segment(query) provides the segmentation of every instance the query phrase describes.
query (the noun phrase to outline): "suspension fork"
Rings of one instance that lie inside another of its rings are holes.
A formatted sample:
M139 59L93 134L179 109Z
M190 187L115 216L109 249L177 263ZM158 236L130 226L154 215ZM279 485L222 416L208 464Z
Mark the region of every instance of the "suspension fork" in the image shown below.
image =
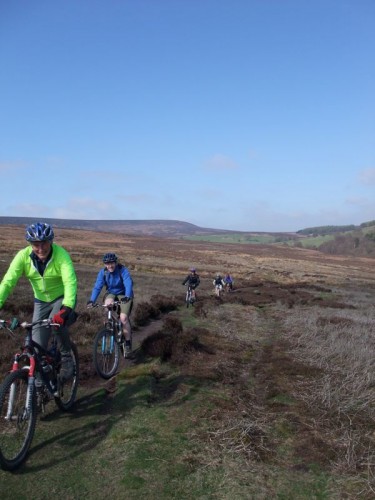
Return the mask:
M105 353L106 351L107 341L108 343L107 335L104 335L102 338L102 352ZM113 332L110 336L110 352L112 353L114 348L115 336Z
M28 370L27 388L25 405L26 415L30 415L32 408L33 395L35 390L35 357L29 357L30 365L23 368L24 370ZM10 388L9 398L7 410L6 419L8 420L12 419L15 399L17 395L16 390L16 384L17 383L13 382ZM16 371L19 367L19 355L17 354L14 359L11 372Z
M27 388L26 407L29 415L31 413L32 407L33 396L35 389L35 371L36 365L35 358L34 356L30 356L29 361L30 361L30 365L28 375L28 386Z

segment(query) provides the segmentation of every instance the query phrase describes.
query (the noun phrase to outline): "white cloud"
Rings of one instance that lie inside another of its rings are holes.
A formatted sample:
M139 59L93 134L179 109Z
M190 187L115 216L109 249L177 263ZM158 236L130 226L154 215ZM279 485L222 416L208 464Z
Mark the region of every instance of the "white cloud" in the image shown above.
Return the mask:
M233 160L230 158L220 154L216 154L207 160L204 165L205 169L217 171L234 170L238 169L239 167L237 163Z
M21 161L2 161L4 162L0 162L0 172L6 172L10 171L26 169L28 166L27 162Z
M367 207L370 203L368 199L364 197L362 197L356 196L358 197L351 196L353 197L349 197L344 201L349 205L360 207Z
M99 201L89 198L76 198L68 201L65 206L54 209L54 217L62 218L85 219L102 219L111 218L116 219L117 217L118 209L115 204L105 201Z
M369 185L374 185L375 187L375 168L369 168L362 170L359 174L359 179L362 184Z
M207 188L203 189L198 191L199 195L202 199L209 200L217 200L217 199L222 197L223 195L222 191L217 189Z
M51 217L51 208L46 205L29 203L31 204L22 203L14 205L10 205L6 211L12 216L25 217L35 217L39 218L44 215L46 217Z
M156 201L154 196L149 194L143 193L137 193L139 194L127 195L118 195L117 198L118 200L122 200L126 202L137 204L152 203Z

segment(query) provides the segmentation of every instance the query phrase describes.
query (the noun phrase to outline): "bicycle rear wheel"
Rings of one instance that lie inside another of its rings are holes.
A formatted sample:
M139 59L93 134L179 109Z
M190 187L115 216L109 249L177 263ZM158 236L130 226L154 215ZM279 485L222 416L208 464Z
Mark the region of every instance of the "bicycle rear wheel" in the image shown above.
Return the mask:
M58 391L58 396L55 396L55 402L59 409L66 411L71 409L75 402L77 392L78 388L79 378L79 360L78 351L76 345L71 341L71 354L74 366L74 370L72 378L68 380L59 386Z
M28 372L25 370L17 370L7 375L2 384L0 390L0 461L1 467L5 470L13 470L20 466L25 459L31 444L35 430L37 415L37 408L35 387L28 388Z
M93 359L95 368L99 376L105 379L108 379L116 373L119 365L120 351L120 347L116 340L113 332L109 330L102 330L97 333L94 340L93 353Z

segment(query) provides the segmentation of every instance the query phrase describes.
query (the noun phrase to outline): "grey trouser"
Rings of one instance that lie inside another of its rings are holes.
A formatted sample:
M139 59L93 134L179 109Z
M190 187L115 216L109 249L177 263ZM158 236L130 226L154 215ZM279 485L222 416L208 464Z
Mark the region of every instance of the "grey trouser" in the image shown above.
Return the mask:
M45 349L47 349L50 335L57 335L61 353L70 353L71 347L69 333L66 327L61 327L57 329L53 327L50 328L35 326L32 332L32 339ZM62 304L62 297L50 303L35 302L34 305L33 322L42 319L52 318L60 309Z

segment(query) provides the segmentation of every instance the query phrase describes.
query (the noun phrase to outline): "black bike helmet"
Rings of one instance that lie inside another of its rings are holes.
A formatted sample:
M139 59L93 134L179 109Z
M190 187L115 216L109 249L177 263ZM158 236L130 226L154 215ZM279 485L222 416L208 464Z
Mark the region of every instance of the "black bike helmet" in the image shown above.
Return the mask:
M115 262L116 264L118 259L116 255L117 254L112 253L106 253L103 257L103 263L107 264L108 263Z
M33 242L52 241L54 238L54 233L52 228L49 224L45 223L38 222L27 227L25 237L28 242Z

